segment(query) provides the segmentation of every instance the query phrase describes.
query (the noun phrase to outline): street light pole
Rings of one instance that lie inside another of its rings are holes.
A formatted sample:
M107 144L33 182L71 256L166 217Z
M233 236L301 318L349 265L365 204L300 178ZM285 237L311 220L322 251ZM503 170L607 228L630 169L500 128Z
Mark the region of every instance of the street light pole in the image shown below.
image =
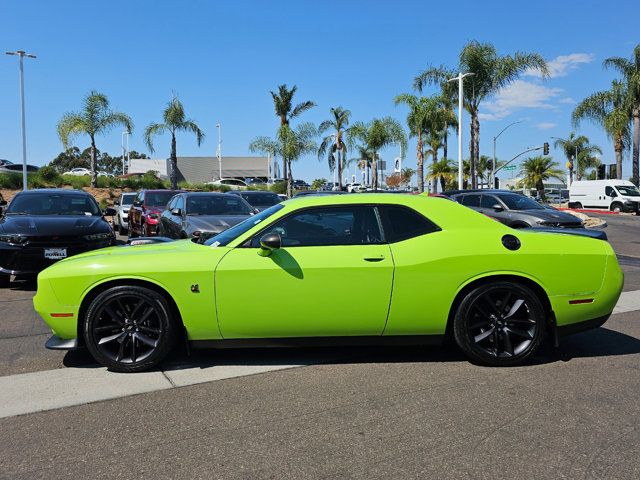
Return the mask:
M490 189L495 187L495 178L496 160L497 162L496 153L496 141L499 136L505 131L512 126L516 124L522 123L522 121L517 121L508 125L500 131L497 135L493 137L493 159L490 178Z
M24 91L24 72L23 61L24 57L36 59L35 55L26 53L25 51L19 50L14 52L4 52L8 55L14 55L19 57L20 85L21 109L21 118L22 140L23 177L23 190L27 190L27 171L26 148L25 110Z
M448 80L449 81L458 81L459 86L458 93L458 189L463 189L463 171L462 148L462 126L463 120L462 116L463 106L463 77L475 75L476 74L470 72L463 74L460 71L458 76Z
M217 122L216 126L218 130L218 144L216 154L219 164L219 180L223 179L222 178L222 174L221 153L221 124Z
M122 172L123 176L126 173L125 168L125 164L127 167L127 172L129 165L129 137L130 133L128 130L122 132L121 139L122 153L123 151L122 158ZM126 147L125 144L125 137L126 139Z

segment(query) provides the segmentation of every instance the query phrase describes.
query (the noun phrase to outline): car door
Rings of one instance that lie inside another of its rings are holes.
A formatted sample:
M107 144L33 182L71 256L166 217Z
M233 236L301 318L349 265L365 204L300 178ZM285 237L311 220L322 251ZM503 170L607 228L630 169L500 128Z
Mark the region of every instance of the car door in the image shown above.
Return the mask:
M378 216L374 207L357 205L334 207L316 207L299 210L274 222L240 247L234 249L224 256L215 271L216 306L221 334L225 338L247 338L381 335L384 329L390 301L394 268L389 246L384 240ZM265 233L279 233L283 246L265 257L260 255L259 240Z
M488 216L496 219L503 223L507 224L511 219L512 214L510 212L506 207L496 196L487 194L482 194L480 200L480 204L478 211ZM504 209L500 210L497 210L493 207L497 205L501 206Z
M183 238L182 231L183 233L185 220L187 218L186 214L185 205L185 197L181 195L176 197L174 208L175 209L179 210L179 215L176 215L171 212L170 221L171 226L172 238Z
M159 234L167 237L174 238L172 234L172 212L175 207L176 202L178 197L176 196L171 199L168 203L165 209L161 214L159 221L160 225L159 230Z

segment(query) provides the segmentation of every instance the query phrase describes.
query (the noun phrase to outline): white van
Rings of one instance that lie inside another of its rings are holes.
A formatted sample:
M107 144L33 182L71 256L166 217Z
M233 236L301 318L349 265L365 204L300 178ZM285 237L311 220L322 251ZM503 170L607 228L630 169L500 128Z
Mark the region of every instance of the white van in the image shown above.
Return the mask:
M608 179L610 180L598 180L574 181L569 188L569 208L605 208L612 211L618 212L622 211L639 213L640 192L636 186L630 181Z

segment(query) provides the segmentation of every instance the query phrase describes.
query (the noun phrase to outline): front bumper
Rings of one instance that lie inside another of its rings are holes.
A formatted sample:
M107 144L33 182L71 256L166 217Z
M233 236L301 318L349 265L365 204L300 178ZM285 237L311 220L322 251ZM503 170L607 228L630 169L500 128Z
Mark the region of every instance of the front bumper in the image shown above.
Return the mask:
M78 348L78 342L77 338L69 339L63 339L55 335L52 335L45 344L45 348L52 350L68 350L66 351L75 350Z

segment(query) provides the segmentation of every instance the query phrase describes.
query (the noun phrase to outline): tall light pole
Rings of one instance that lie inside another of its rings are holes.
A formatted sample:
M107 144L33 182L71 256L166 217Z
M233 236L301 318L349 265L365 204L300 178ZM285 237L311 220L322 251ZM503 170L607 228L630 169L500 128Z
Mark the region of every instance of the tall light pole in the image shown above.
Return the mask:
M493 159L490 178L490 189L495 187L495 178L496 160L497 162L496 153L496 141L499 136L505 131L512 126L524 122L522 121L517 121L508 125L501 130L497 135L493 137Z
M219 180L223 179L222 178L222 173L221 152L221 124L217 122L216 127L218 130L218 144L216 154L219 164Z
M25 51L20 50L13 52L4 52L8 55L14 55L19 57L20 85L21 107L21 117L22 139L22 148L23 170L23 190L27 190L27 171L26 148L25 112L24 91L24 72L23 61L24 57L36 59L35 55L26 53Z
M130 133L128 130L122 132L121 138L122 154L122 172L123 176L126 173L125 168L125 163L127 167L128 172L129 162L129 137ZM126 145L125 142L125 137L126 139Z
M458 97L458 187L461 191L463 187L463 171L462 148L462 131L463 117L462 119L463 111L463 80L465 77L475 75L473 72L465 73L459 72L458 76L448 80L449 82L454 81L458 81L459 86L458 93L459 93Z

